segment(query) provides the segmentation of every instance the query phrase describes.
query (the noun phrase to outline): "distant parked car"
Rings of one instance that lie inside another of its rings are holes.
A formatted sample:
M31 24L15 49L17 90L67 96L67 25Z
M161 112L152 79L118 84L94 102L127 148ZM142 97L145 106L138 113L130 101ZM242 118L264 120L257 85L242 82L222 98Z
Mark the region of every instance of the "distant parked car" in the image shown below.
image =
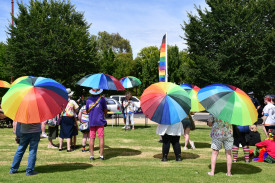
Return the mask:
M132 100L135 104L137 107L137 109L135 109L136 111L141 112L140 101L136 96L132 96ZM125 98L125 96L123 95L111 95L110 98L117 100L122 106L122 100L126 99Z
M107 110L111 112L120 112L121 110L121 104L116 100L112 98L105 98L107 105Z

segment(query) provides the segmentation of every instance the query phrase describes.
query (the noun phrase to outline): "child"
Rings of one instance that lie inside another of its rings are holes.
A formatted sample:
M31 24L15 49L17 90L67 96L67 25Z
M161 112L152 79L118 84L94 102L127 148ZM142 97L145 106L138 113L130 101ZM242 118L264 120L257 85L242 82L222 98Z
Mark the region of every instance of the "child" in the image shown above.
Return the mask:
M255 146L255 144L261 142L261 139L260 134L257 130L257 129L256 125L252 125L248 128L250 128L250 131L248 135L246 136L248 143L249 146Z
M248 163L249 163L249 154L250 154L248 142L246 138L246 135L248 135L250 130L249 131L249 126L239 126L233 125L233 135L234 139L232 152L233 156L233 162L237 162L238 153L239 149L239 144L243 145L242 146L245 158L245 162Z
M266 151L268 155L267 156L264 160L266 162L271 163L275 163L275 142L274 140L275 130L272 130L270 134L269 132L269 137L270 135L271 139L266 140L256 144L257 148L265 147Z
M87 139L89 136L89 116L86 111L86 105L84 105L80 110L78 116L78 117L80 121L80 126L83 126L83 128L86 124L87 128L88 129L80 129L83 134L82 143L82 152L85 152L85 148L87 140Z
M129 129L129 118L130 118L132 126L133 131L134 129L134 112L136 107L137 109L137 107L133 101L132 100L132 96L130 92L126 94L126 97L124 101L123 100L123 105L126 118L126 128L125 128L126 130Z
M57 115L57 116L49 120L47 120L48 122L48 138L49 142L48 144L48 148L57 148L56 145L53 144L53 140L57 138L55 137L58 137L58 129L57 120L59 119L59 115Z

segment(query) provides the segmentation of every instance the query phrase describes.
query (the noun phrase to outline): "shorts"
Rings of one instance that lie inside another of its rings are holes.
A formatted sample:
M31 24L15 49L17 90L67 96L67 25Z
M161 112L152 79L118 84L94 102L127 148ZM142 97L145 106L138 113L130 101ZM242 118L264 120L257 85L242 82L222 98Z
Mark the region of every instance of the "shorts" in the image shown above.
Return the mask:
M234 141L233 137L228 137L230 138L212 138L212 142L211 147L213 150L220 150L222 149L222 145L223 145L225 150L231 150L233 146L233 141Z
M186 118L181 121L184 129L188 129L187 128L191 129L191 123L189 118Z
M125 113L123 111L123 117L125 120L126 117Z
M100 126L98 126L90 127L90 138L95 139L96 137L96 133L97 131L98 138L104 138L104 125Z

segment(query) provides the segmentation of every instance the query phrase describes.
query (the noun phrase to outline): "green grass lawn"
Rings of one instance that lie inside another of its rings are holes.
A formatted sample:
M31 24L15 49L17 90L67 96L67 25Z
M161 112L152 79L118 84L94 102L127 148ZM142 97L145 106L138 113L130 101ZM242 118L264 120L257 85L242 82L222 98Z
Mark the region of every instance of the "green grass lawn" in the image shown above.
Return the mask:
M64 150L60 152L56 149L47 149L48 140L44 138L40 140L38 151L38 156L35 169L40 174L28 177L25 174L28 154L27 150L24 156L19 169L19 173L11 175L8 174L17 146L14 140L15 136L10 129L5 128L0 129L1 138L0 141L0 182L46 182L50 183L59 182L139 182L239 182L275 182L275 164L271 164L256 162L252 162L248 164L244 163L244 159L242 149L240 149L239 157L239 162L233 163L232 170L233 177L226 177L226 161L223 149L220 152L217 163L216 174L213 178L206 174L210 169L210 163L211 151L210 147L211 139L209 136L210 128L206 126L197 126L197 130L191 131L190 138L195 141L196 149L183 151L184 137L181 138L182 153L183 161L179 162L175 161L172 147L171 146L168 162L161 162L161 150L162 144L158 142L159 136L155 134L156 129L156 125L152 125L146 128L143 126L136 126L136 129L131 131L125 131L118 127L114 127L108 126L105 130L105 153L106 161L98 160L99 156L98 139L96 139L96 147L95 156L96 160L91 162L89 159L89 152L81 153L81 140L83 134L79 133L77 140L79 148L73 152L68 153ZM262 138L264 138L262 130L260 130ZM58 139L53 142L58 143Z

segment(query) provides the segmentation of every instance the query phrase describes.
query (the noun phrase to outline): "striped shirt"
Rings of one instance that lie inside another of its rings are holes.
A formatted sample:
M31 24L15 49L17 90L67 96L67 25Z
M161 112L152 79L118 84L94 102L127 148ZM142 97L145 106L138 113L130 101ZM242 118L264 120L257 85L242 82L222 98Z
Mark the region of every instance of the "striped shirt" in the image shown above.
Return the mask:
M86 111L86 105L85 105L80 109L81 115L81 122L84 123L90 122L89 121L89 116Z

